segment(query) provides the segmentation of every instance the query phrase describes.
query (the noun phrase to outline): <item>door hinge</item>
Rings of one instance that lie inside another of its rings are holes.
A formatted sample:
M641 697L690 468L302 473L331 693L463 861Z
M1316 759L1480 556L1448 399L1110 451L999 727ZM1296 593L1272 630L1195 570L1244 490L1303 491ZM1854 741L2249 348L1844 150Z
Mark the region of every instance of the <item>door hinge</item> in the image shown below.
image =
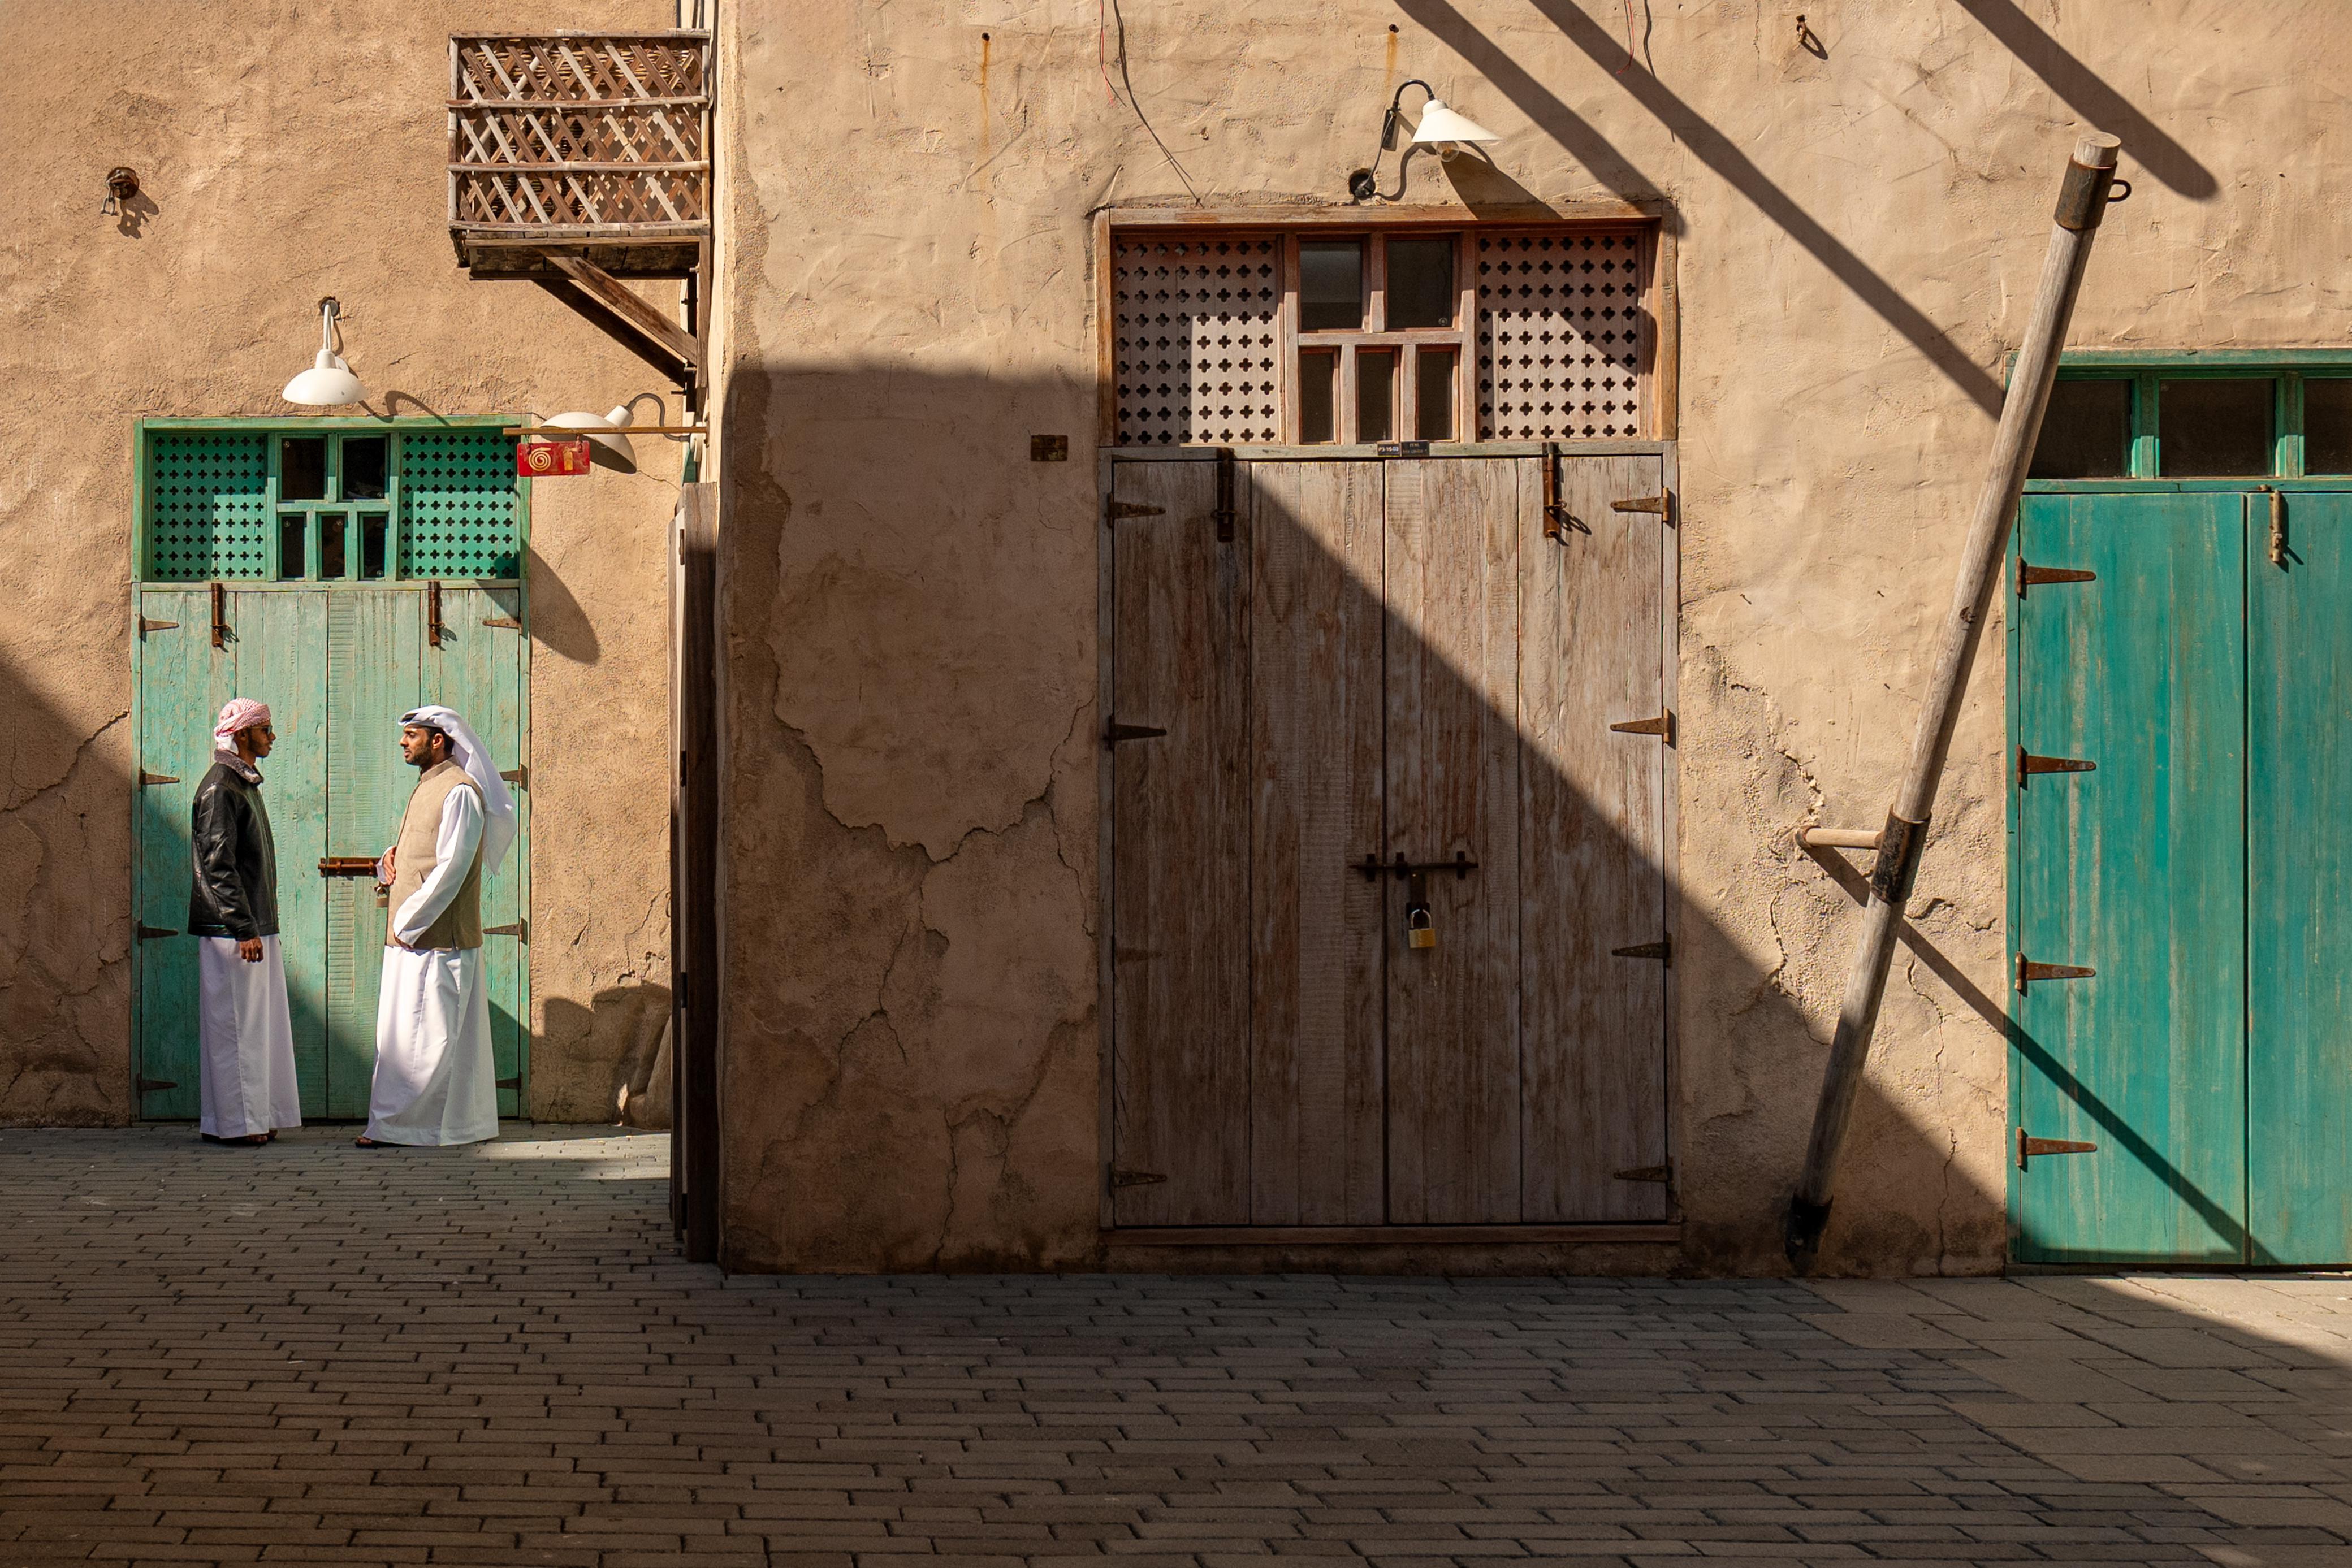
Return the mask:
M495 1087L501 1090L513 1090L519 1092L522 1085L522 1079L519 1076L501 1078L495 1081Z
M1107 749L1123 741L1164 737L1168 732L1162 727L1121 724L1115 721L1107 724L1103 737L1103 743Z
M485 617L482 623L485 627L502 629L521 630L521 622L519 618L505 616Z
M1165 1183L1170 1179L1165 1174L1114 1168L1109 1173L1111 1186L1115 1190Z
M2095 1143L2075 1140L2050 1139L2031 1137L2023 1127L2017 1128L2017 1164L2020 1170L2028 1170L2031 1158L2039 1155L2097 1153L2098 1146Z
M2021 951L2015 958L2015 988L2020 995L2027 994L2029 985L2033 981L2062 980L2095 977L2095 970L2090 967L2031 962Z
M152 926L141 922L136 928L138 939L142 941L177 936L184 934L176 929Z
M529 769L527 766L507 770L502 770L499 776L501 779L513 785L519 789L529 789Z
M1671 517L1671 498L1669 494L1662 493L1654 496L1616 499L1612 502L1612 510L1627 513L1646 513L1657 515L1664 521Z
M1165 507L1147 504L1120 501L1106 496L1104 513L1107 526L1123 518L1163 516Z
M484 927L483 936L512 936L526 943L529 941L527 920L521 920L511 924Z
M1612 732L1659 736L1670 746L1674 745L1675 737L1675 715L1670 710L1654 718L1612 723L1609 727Z
M170 776L142 770L138 780L142 787L174 783L181 781L177 776Z
M1217 450L1217 505L1213 515L1216 527L1216 538L1219 542L1230 542L1234 537L1236 511L1236 458L1233 448L1222 447Z
M2021 556L2018 564L2016 592L2021 600L2026 599L2029 587L2039 585L2095 580L2096 575L2094 571L2084 570L2035 567L2025 562Z
M1660 959L1671 967L1671 939L1612 949L1612 956L1616 956Z
M179 1085L175 1082L148 1079L142 1075L137 1081L139 1092L142 1093L173 1090Z
M1621 1181L1666 1183L1671 1182L1671 1164L1661 1164L1613 1172L1613 1179Z
M178 629L180 622L150 619L142 615L137 618L139 632L142 637L153 632L169 629Z
M2096 765L2093 760L2032 755L2021 745L2016 749L2016 782L2021 789L2032 775L2060 773L2083 773L2095 770Z

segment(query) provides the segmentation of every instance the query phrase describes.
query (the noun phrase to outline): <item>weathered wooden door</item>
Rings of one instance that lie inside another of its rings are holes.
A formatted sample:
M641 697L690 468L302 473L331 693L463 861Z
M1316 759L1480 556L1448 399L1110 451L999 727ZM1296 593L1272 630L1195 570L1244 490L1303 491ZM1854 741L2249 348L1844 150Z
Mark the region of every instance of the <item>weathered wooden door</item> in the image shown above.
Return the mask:
M280 740L262 770L278 858L281 936L305 1117L364 1117L374 1054L374 1019L385 924L369 879L321 876L322 858L375 856L390 842L415 778L397 750L398 715L424 701L441 702L464 713L504 766L522 782L524 664L520 590L444 584L440 593L441 643L429 639L433 598L422 588L238 587L222 591L222 645L213 646L213 593L207 585L141 590L140 788L138 806L140 1114L162 1120L197 1114L194 942L184 935L190 878L189 810L194 788L210 765L212 717L231 695L269 702ZM520 1113L525 1033L528 790L517 790L526 833L485 888L486 947L503 1114Z
M1117 1224L1336 1227L1653 1219L1665 1218L1664 510L1616 505L1663 497L1663 463L1653 456L1564 461L1559 524L1547 527L1539 459L1477 458L1243 462L1222 487L1213 461L1115 463L1108 575L1112 1213Z
M2352 1260L2352 493L2298 491L2283 498L2274 542L2269 496L2250 497L2242 569L2247 586L2248 758L2246 804L2248 1019L2247 1261L2258 1264L2338 1264Z
M2239 1260L2243 1255L2245 1103L2243 535L2238 494L2028 496L2018 522L2012 703L2014 1084L2018 1255L2026 1260ZM2030 1155L2028 1139L2096 1145L2088 1151ZM2093 573L2088 579L2033 581L2050 571Z

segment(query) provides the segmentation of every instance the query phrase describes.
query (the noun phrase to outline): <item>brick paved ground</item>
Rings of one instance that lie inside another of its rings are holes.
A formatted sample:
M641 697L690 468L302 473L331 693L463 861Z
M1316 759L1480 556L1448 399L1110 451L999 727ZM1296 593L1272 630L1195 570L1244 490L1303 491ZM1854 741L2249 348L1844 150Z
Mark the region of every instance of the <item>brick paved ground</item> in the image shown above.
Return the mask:
M1123 1565L1237 1563L1279 1552L1407 1565L1543 1556L1584 1561L2214 1562L2237 1567L2352 1563L2352 1284L2344 1278L1839 1284L1124 1278L729 1281L669 1260L658 1138L548 1130L468 1154L364 1155L325 1129L253 1153L203 1148L177 1129L0 1136L0 1562L575 1564L1015 1563L1114 1554Z

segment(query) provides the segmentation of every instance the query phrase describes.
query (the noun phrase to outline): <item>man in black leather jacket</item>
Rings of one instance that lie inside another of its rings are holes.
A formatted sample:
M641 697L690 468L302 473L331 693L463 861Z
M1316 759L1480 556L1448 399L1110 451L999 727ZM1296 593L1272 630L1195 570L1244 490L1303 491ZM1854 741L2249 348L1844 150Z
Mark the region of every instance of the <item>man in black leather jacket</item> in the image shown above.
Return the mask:
M198 940L201 1134L210 1141L266 1145L279 1128L299 1126L299 1094L294 1069L289 1002L278 936L276 854L257 762L269 754L276 739L267 706L239 696L223 708L215 733L215 763L197 787L192 808L193 880L188 930Z

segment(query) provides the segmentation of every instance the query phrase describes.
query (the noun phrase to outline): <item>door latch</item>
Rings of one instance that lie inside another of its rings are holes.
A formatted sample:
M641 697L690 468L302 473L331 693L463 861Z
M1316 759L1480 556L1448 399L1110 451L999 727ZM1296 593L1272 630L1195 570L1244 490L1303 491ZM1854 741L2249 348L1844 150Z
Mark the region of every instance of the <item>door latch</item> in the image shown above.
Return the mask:
M2259 488L2269 497L2268 559L2271 564L2283 569L2288 565L2286 526L2287 506L2285 493L2273 486L2265 486Z

